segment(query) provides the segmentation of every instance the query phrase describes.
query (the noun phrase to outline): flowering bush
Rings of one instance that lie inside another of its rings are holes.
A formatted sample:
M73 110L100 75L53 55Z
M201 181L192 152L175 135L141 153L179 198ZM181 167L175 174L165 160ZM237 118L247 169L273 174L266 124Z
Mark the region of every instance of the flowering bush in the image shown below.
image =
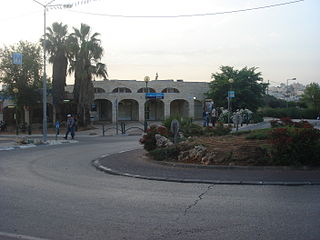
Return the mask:
M313 125L306 121L294 122L289 118L280 118L280 120L272 120L270 123L272 128L283 127L287 127L304 128L313 128Z
M166 127L162 126L151 125L147 130L147 131L139 141L140 143L144 145L144 149L148 151L150 151L156 149L157 145L156 144L156 139L155 135L158 134L159 134L166 137L168 136L168 131Z
M278 128L272 130L270 136L272 147L272 157L278 165L320 165L320 131L311 127L307 124L303 127L305 123L302 123L299 125L294 124L293 126ZM289 120L286 124L291 123Z

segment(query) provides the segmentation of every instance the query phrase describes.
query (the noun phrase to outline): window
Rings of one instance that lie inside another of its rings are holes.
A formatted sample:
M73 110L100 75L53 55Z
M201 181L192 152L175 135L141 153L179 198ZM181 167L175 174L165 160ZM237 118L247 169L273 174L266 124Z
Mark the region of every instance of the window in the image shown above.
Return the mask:
M105 90L101 88L94 88L94 93L105 93Z
M129 88L123 87L118 87L120 88L116 88L111 92L114 93L131 93L132 92Z
M166 88L162 90L162 93L179 93L179 90L175 88Z
M145 88L141 88L136 92L141 93L155 93L156 91L152 88L147 88L149 89Z

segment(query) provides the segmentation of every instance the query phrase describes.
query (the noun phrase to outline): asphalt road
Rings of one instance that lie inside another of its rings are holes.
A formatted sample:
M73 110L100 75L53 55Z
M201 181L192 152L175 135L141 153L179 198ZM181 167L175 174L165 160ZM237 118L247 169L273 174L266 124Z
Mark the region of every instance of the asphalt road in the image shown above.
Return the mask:
M96 170L91 164L92 160L102 155L115 153L140 147L137 142L138 137L79 137L79 143L40 147L0 152L0 240L8 239L37 240L49 239L54 240L80 239L90 240L135 239L139 240L150 239L253 239L316 239L320 239L320 186L258 186L191 184L153 181L110 175Z

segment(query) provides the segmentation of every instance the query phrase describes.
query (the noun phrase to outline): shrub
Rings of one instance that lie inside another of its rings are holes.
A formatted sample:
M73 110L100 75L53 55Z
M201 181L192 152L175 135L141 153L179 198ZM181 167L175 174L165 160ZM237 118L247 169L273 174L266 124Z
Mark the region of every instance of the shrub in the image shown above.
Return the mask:
M320 165L320 152L319 147L320 143L320 131L316 129L312 128L283 127L281 128L277 128L272 130L270 135L272 147L272 157L276 164L281 165Z
M251 122L253 123L257 123L265 121L263 120L263 116L262 112L254 112L252 115Z
M158 161L171 160L176 160L178 156L180 151L179 150L175 145L165 148L158 148L153 150L149 152L152 157L156 160Z
M151 125L147 130L146 134L144 134L140 141L141 144L144 144L144 149L148 151L150 151L156 149L156 142L155 135L158 134L162 135L163 136L168 137L168 131L166 127L162 126L157 127L156 125Z
M264 129L260 129L251 131L246 137L246 139L254 139L261 140L268 139L270 137L270 133L272 129L271 128L268 128Z
M288 117L298 119L302 119L300 118L307 119L315 119L317 115L317 113L314 109L306 108L288 107L290 108L265 108L261 109L261 112L263 116L268 117L280 118L284 117Z

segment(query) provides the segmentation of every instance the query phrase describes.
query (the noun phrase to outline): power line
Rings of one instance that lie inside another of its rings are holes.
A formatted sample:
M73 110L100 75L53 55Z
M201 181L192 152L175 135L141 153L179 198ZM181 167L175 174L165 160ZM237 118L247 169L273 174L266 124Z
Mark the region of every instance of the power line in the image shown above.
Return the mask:
M197 17L201 17L219 15L237 13L256 10L264 9L269 8L278 7L286 5L298 3L303 1L305 0L298 0L294 1L291 1L287 2L268 5L257 7L242 9L226 11L219 12L203 13L186 14L176 15L130 15L112 14L96 13L80 11L69 10L69 11L77 13L92 15L109 17L126 18L180 18Z

